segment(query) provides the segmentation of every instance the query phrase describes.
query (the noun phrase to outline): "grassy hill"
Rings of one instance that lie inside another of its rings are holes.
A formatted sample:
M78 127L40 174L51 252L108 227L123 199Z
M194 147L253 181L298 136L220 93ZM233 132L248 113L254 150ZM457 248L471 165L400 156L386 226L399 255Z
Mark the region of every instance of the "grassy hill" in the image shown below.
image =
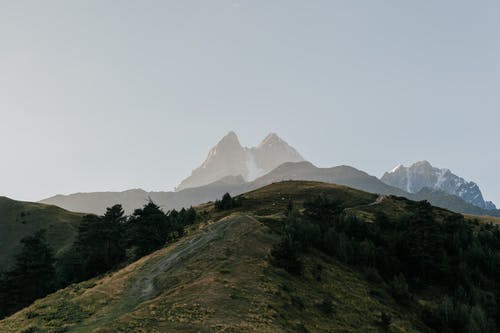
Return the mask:
M305 200L321 193L343 204L346 212L370 224L380 212L395 218L406 214L413 209L415 203L406 199L390 196L380 196L333 184L289 181L270 185L243 195L243 206L229 211L216 211L212 202L196 207L203 220L190 228L184 238L116 272L66 288L38 301L10 317L0 321L1 332L214 332L429 332L411 305L404 306L396 302L381 282L316 250L303 253L304 271L299 277L271 264L270 250L280 239L279 231L283 224L285 210L290 200L300 207ZM434 214L441 220L454 213L433 207ZM433 303L433 292L418 295L422 302ZM389 329L381 323L382 312L391 318Z
M6 269L13 261L14 256L20 248L20 240L25 237L33 234L41 229L45 229L47 233L47 239L52 246L56 254L70 245L73 241L77 231L77 227L81 218L81 214L72 213L58 207L35 203L15 201L5 197L0 197L0 269Z

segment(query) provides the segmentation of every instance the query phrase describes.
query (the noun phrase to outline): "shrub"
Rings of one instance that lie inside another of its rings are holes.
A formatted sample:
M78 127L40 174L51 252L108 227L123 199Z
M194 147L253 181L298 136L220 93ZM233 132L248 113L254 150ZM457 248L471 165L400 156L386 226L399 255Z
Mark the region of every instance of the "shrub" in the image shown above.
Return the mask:
M406 303L411 299L411 295L409 291L408 286L406 279L403 274L399 274L398 276L394 277L394 278L390 283L391 292L392 294L398 302L402 303Z
M387 330L389 330L392 320L390 316L386 312L382 311L381 314L380 318L380 322L383 328Z
M297 247L290 238L282 238L280 242L274 245L271 251L271 254L273 258L273 262L275 265L284 269L289 273L293 275L298 275L302 274L303 269L303 265L299 258Z
M334 310L333 305L333 301L331 296L329 295L325 295L323 298L323 299L319 306L321 310L325 315L329 315L333 314Z

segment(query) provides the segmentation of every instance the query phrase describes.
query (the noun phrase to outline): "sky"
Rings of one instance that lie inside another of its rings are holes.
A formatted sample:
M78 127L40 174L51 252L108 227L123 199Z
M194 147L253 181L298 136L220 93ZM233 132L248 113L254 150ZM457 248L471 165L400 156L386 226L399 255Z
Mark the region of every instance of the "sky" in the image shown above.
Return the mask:
M377 176L401 163L406 164L425 159L479 184L486 199L500 204L499 149L500 131L500 1L372 1L282 1L274 0L154 1L150 0L132 1L86 0L74 1L0 0L0 194L21 200L38 200L60 193L137 189L171 190L205 159L209 149L230 130L235 130L244 146L255 146L270 132L276 132L308 160L321 167L348 164Z

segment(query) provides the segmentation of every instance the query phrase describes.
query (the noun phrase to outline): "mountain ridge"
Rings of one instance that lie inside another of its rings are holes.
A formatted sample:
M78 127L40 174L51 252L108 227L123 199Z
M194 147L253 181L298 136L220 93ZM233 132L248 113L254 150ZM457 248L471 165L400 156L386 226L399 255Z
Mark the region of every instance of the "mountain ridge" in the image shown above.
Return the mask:
M318 168L311 163L305 161L294 163L290 162L284 163L267 174L251 182L245 182L242 176L229 176L210 184L196 188L189 188L175 192L147 192L140 190L133 192L98 192L49 198L41 201L43 203L56 205L69 210L99 214L103 214L106 208L117 203L121 203L128 214L151 199L165 210L178 209L199 204L217 199L227 192L235 196L277 182L289 180L315 181L338 184L373 193L405 197L412 200L427 200L434 205L461 213L479 215L500 216L500 210L485 210L471 204L456 196L440 191L424 191L420 193L408 193L398 188L385 184L376 177L350 166L339 166L328 168Z
M197 168L192 171L191 175L183 180L174 190L179 191L188 188L198 187L209 184L222 178L228 176L236 176L240 175L248 182L252 181L265 174L285 162L295 162L304 161L303 157L292 147L282 139L275 133L270 133L260 142L258 146L249 148L242 146L235 132L229 131L215 146L211 148L204 162Z
M292 180L318 181L343 185L373 193L401 196L414 200L429 200L432 204L461 213L481 215L500 216L500 211L496 210L494 204L484 200L477 184L469 182L445 169L434 168L428 161L420 161L408 168L401 165L384 174L380 179L354 167L343 165L327 168L320 168L305 160L298 152L275 133L270 133L255 147L248 148L242 146L235 132L230 131L210 150L204 162L173 191L162 191L150 192L140 189L136 189L119 192L100 192L78 193L67 195L59 195L41 200L40 203L53 204L71 211L99 214L103 214L106 208L117 203L122 204L127 214L131 214L136 208L141 206L151 199L165 210L178 209L217 199L227 192L236 195L279 181ZM416 177L423 178L417 182L412 180Z
M444 192L451 195L456 195L465 201L483 209L490 210L495 210L496 206L490 201L484 200L482 193L479 187L475 182L469 181L453 173L448 168L439 168L432 166L427 160L423 160L414 163L408 167L401 165L386 173L381 177L381 181L387 184L404 190L409 193L416 194L425 187Z

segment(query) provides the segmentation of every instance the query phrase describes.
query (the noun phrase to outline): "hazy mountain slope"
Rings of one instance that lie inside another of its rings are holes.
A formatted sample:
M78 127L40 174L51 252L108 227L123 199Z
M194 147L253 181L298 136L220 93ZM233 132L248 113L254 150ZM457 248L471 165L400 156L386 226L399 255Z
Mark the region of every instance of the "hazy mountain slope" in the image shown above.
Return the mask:
M120 192L101 192L79 193L67 195L59 195L39 201L42 203L55 205L73 211L98 214L103 214L106 208L118 203L122 205L126 213L130 214L136 209L141 207L151 199L165 211L186 207L217 199L227 192L234 193L242 193L246 187L246 184L241 176L228 176L211 184L197 188L191 188L176 192L147 192L141 189L137 189Z
M287 180L297 180L316 181L343 185L373 193L401 195L407 194L403 191L385 184L375 177L371 176L364 172L349 166L340 166L329 168L319 168L308 162L300 162L298 163L286 163L273 170L268 174L256 180L249 185L253 188L258 188L276 182Z
M64 210L58 207L35 203L15 201L5 197L0 197L0 270L5 269L13 262L14 256L20 249L20 240L26 236L30 236L41 229L45 229L47 238L57 255L57 253L71 244L77 231L77 227L81 219L81 215Z
M448 194L457 196L469 203L483 209L492 210L497 208L492 202L484 200L482 193L479 187L476 183L466 180L454 174L448 169L441 169L434 167L427 161L419 161L408 167L401 165L382 176L381 180L385 183L404 190L410 193L417 193L425 187L444 192Z
M385 184L375 177L349 166L341 166L330 168L319 168L308 162L300 162L296 163L284 163L269 173L247 184L241 176L229 176L208 185L197 188L190 188L176 192L146 192L142 190L133 190L122 192L101 192L51 197L40 202L56 205L69 210L103 214L106 208L117 203L121 203L127 213L131 213L135 209L143 205L150 198L165 210L176 209L196 205L219 198L225 193L240 194L276 182L287 180L297 180L318 181L343 185L373 193L402 196L415 200L428 200L431 204L458 212L470 214L500 216L500 210L485 210L468 203L456 196L439 191L422 191L418 193L409 193L395 187Z
M245 177L247 172L246 167L246 152L239 142L238 138L234 132L230 132L225 136L210 150L206 159L201 166L194 170L190 176L182 181L176 189L178 190L182 190L187 188L198 187L212 183L224 177L233 175L234 176L240 175Z
M240 194L276 182L287 180L301 180L316 181L339 184L374 193L401 195L405 195L405 192L387 185L376 178L349 166L342 166L330 168L318 168L308 162L299 162L297 163L285 163L264 176L259 178L252 182L246 184L241 176L237 177L233 176L227 177L208 185L196 188L190 188L176 192L146 192L142 190L133 190L122 192L101 192L81 194L75 194L67 196L57 196L43 200L41 202L60 206L75 211L81 211L102 214L105 208L120 202L128 213L141 206L150 198L165 210L174 209L196 205L219 198L225 193Z
M57 329L69 332L266 332L384 332L379 323L381 311L391 314L392 326L403 332L422 332L422 325L411 311L400 306L378 285L367 281L359 274L339 263L316 253L310 253L304 259L306 272L303 276L295 277L271 265L269 253L278 236L272 230L280 227L283 212L290 199L299 203L322 192L342 201L352 210L363 209L375 201L377 196L341 186L308 182L284 182L244 194L244 206L237 210L217 213L210 204L197 208L206 212L208 219L194 226L186 237L114 273L101 278L74 285L50 295L27 308L0 322L0 331L17 332L28 329L50 331ZM334 314L325 314L320 306L327 294L331 297L334 307ZM318 266L323 268L320 279L314 273Z
M100 192L78 193L67 195L57 195L40 201L40 203L54 205L71 211L98 214L103 214L106 208L118 203L122 204L129 214L133 209L138 208L142 205L147 202L149 193L141 189L133 189L121 192Z
M247 185L241 176L229 176L208 185L195 188L190 188L176 192L151 192L150 196L153 201L161 206L164 210L175 209L197 205L205 202L212 201L222 197L224 193L228 192L234 194L239 194L244 192Z
M257 166L264 173L252 175L255 177L247 177L246 179L250 181L255 179L283 164L287 162L299 162L304 161L303 157L296 150L274 133L270 133L258 146L249 149Z
M201 166L195 169L190 176L183 180L175 190L183 190L183 189L203 186L209 184L227 176L237 176L241 175L246 181L251 181L267 173L285 162L298 162L304 160L298 152L275 134L271 133L256 147L248 148L241 146L237 136L234 132L230 132L222 139L210 150L206 159Z

